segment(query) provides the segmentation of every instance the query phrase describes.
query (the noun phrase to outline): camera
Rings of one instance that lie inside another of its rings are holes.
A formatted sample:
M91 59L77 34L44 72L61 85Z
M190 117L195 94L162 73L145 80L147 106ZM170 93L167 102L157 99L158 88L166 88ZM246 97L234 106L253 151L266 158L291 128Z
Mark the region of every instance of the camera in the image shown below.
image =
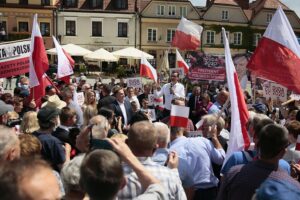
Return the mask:
M20 119L10 119L12 120L8 120L6 124L6 126L10 127L11 128L17 126L15 125L20 125L22 120Z

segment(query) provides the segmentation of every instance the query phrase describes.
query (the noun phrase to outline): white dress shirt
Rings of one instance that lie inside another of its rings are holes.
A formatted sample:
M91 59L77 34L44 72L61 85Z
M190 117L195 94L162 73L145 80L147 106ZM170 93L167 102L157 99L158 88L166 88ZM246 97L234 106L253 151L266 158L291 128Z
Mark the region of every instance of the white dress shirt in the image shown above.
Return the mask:
M128 123L127 115L124 103L125 102L121 103L118 101L117 101L119 105L123 115L124 119L124 125L127 125Z
M173 91L174 89L174 94L173 94L170 92L171 88L171 83L164 84L160 91L154 90L154 93L155 97L160 97L164 95L165 97L165 101L164 108L168 110L171 110L171 101L175 98L180 97L185 98L185 89L183 85L181 83L177 82L176 84L172 85Z

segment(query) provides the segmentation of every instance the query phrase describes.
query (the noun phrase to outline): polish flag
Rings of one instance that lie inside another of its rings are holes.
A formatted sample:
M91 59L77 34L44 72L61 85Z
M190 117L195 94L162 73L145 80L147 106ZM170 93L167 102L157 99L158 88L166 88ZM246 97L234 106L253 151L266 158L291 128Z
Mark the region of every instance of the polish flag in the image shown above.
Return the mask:
M273 17L268 27L265 32L247 66L255 75L262 77L266 79L271 80L280 84L297 93L300 93L300 72L299 68L300 64L300 46L295 35L293 30L284 12L281 7L279 7Z
M164 108L163 97L156 97L158 98L154 98L154 106L160 110L162 110L160 111L164 110Z
M224 40L225 50L225 60L226 68L227 82L230 94L231 108L231 128L229 141L228 148L226 155L226 159L230 157L233 152L248 149L250 145L249 137L247 131L246 124L249 118L249 115L246 103L245 102L243 92L240 86L237 73L234 66L231 55L228 40L226 34L225 28L222 28L222 32Z
M177 49L176 50L176 61L177 65L179 68L183 68L185 74L188 74L189 68L189 67L182 57Z
M172 43L171 45L180 49L181 50L194 50L198 49L200 45L200 41L203 28L203 27L197 24L182 17L182 18L176 30L175 35L173 38Z
M295 150L300 151L300 135L298 135L297 139L296 146Z
M155 68L154 70L154 68L147 60L143 55L141 59L140 70L140 76L147 77L155 81L156 83L157 81L157 73Z
M31 100L34 100L38 108L41 104L41 99L45 94L45 88L43 76L48 69L49 66L48 61L47 54L45 49L44 44L37 20L37 14L34 15L32 30L30 49L30 53L29 64L30 62L29 71L29 76L30 96Z
M188 124L189 110L191 108L183 106L172 105L171 107L170 124L171 128L173 126L178 127L182 127L186 128Z
M74 72L73 71L73 67L75 63L71 56L66 52L64 50L60 45L54 36L53 35L53 39L55 46L56 50L58 59L57 72L57 77L65 82L65 83L69 84L70 82L70 74L71 76Z

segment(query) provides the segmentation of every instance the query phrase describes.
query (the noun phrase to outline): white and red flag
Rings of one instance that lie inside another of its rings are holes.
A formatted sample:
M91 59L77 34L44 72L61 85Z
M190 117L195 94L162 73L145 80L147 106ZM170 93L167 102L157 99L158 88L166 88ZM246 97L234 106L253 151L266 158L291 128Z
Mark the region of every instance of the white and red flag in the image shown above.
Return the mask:
M249 118L249 115L246 103L245 102L243 92L240 85L237 73L234 66L230 51L229 43L227 38L225 29L222 27L222 32L224 40L225 50L225 60L227 80L230 95L231 107L231 126L229 140L228 149L226 155L228 159L233 152L238 151L244 150L249 148L250 142L249 137L247 131L246 124Z
M183 69L185 74L188 74L189 68L188 64L186 63L182 57L177 49L176 50L176 61L178 68L182 68Z
M288 20L281 7L279 7L273 17L257 47L247 66L255 75L271 80L280 84L295 92L300 93L300 46L295 35L293 30Z
M71 56L62 48L54 36L53 35L53 39L55 46L57 54L58 61L57 70L57 77L62 80L66 83L69 84L70 82L70 74L71 76L74 72L73 71L73 67L75 63Z
M143 77L147 77L155 81L156 83L157 81L157 72L155 68L154 70L154 68L147 60L143 55L141 59L140 70L140 76Z
M37 20L37 14L34 15L32 30L31 39L29 64L30 62L29 71L29 75L30 97L32 101L33 99L38 107L41 105L41 99L45 94L44 75L46 71L47 71L49 67L47 55L44 45L43 39L41 34Z
M176 30L175 35L173 38L172 43L171 45L180 49L181 50L195 50L199 48L200 46L200 41L203 28L203 27L197 24L182 17L182 18Z
M189 114L189 107L174 105L172 105L171 108L170 120L170 124L171 128L173 126L178 127L182 127L186 128L188 124Z

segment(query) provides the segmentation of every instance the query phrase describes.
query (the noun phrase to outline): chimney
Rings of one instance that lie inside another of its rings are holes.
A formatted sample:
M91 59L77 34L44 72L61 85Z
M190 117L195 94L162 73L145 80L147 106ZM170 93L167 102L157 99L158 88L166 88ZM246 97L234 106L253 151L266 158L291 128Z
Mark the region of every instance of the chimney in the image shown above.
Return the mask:
M249 9L249 0L235 0L242 9Z

